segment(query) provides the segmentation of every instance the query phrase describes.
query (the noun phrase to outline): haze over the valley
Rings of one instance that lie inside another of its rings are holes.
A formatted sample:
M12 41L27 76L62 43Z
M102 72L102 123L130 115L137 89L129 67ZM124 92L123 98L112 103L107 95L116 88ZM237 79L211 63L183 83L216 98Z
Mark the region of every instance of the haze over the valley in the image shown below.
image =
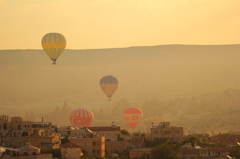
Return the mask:
M172 122L187 126L188 119L194 118L208 115L208 118L215 118L216 111L221 108L224 114L227 110L232 110L239 111L240 64L239 62L240 56L239 52L240 45L162 45L158 46L138 47L108 49L78 50L65 50L56 65L52 65L46 54L41 50L0 50L0 70L1 74L0 83L0 103L1 111L10 115L20 115L25 116L27 112L34 111L37 119L56 110L57 105L61 108L65 100L68 106L72 108L68 110L79 108L88 108L95 112L103 111L108 114L107 121L115 120L120 122L121 112L128 106L138 106L142 108L144 112L144 119L152 117L158 117L164 120L172 119ZM119 79L119 87L113 96L111 103L99 87L99 80L106 75L113 75ZM156 102L144 107L144 103L152 101ZM193 112L197 107L198 113L193 117ZM230 92L229 98L225 97L226 91ZM117 114L115 117L111 116L114 112ZM96 121L102 119L95 116ZM122 104L125 100L128 104ZM223 96L221 99L217 96ZM177 120L179 117L182 121Z

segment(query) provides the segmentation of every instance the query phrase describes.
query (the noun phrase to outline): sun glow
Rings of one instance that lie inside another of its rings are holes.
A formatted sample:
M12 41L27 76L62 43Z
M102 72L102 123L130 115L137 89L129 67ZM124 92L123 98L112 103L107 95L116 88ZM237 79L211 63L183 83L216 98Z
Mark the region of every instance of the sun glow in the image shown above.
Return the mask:
M1 25L0 34L2 38L0 40L1 44L0 49L12 49L41 48L40 41L43 35L49 32L59 32L65 35L68 41L67 48L78 49L123 47L141 45L150 45L171 44L175 43L182 44L229 44L240 43L239 38L240 34L239 30L240 26L240 0L225 1L213 0L212 1L206 0L149 0L96 0L92 1L78 0L80 1L72 0L67 1L63 0L40 1L24 0L18 0L12 1L0 0L0 15ZM11 39L21 39L21 41L14 41Z

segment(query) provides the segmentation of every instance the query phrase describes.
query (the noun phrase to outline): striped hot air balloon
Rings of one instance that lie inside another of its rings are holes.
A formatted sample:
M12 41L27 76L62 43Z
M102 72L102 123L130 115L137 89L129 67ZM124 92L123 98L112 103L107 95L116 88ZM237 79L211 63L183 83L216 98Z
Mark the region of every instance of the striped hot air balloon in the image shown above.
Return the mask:
M116 77L115 77L111 75L107 75L107 76L102 77L99 84L100 84L100 87L102 90L106 95L109 99L109 101L110 101L113 94L114 94L118 87L119 83Z
M143 113L141 109L136 107L133 107L125 109L123 113L123 117L127 124L133 129L138 125L141 120L143 116Z
M79 126L86 127L90 127L94 120L94 116L92 112L90 110L86 109L77 109L73 111L70 116L70 121L73 126Z
M64 36L62 34L58 33L49 33L45 35L44 35L42 39L42 46L47 55L48 55L53 62L53 64L56 64L56 61L63 51L65 49L66 45L66 40Z

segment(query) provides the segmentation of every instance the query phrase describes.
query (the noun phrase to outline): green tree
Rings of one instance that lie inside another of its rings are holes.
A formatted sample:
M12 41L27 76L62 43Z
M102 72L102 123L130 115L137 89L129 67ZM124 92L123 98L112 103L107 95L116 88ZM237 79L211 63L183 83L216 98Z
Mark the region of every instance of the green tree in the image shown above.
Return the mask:
M191 136L190 138L186 139L182 142L182 146L183 145L186 143L191 143L192 146L199 145L197 146L204 147L218 147L222 145L217 144L211 144L207 143L205 139L203 139L203 143L202 141L201 143L197 136Z
M134 132L133 134L134 136L138 136L143 135L143 132L142 134L139 130L138 132Z
M129 135L130 134L126 129L122 129L121 132L121 134L125 135Z
M230 156L238 158L240 158L240 150L234 150L230 152Z
M129 150L125 150L118 156L122 159L128 159L129 157Z
M68 135L64 135L66 136L62 139L61 140L61 144L62 144L66 143L70 141L68 137Z
M177 159L178 157L177 158L177 154L179 151L179 146L171 142L169 143L161 144L157 146L151 151L152 159Z
M61 150L59 149L52 149L51 152L53 156L53 157L60 158L61 158Z
M158 145L163 144L167 141L166 139L154 138L153 140L148 141L147 140L145 145L148 147L154 147Z
M201 142L199 140L197 136L191 136L191 137L183 141L182 144L183 145L186 143L191 143L192 146L195 146L197 143L197 145L202 147L203 146Z
M42 150L42 153L48 154L52 154L52 156L57 158L61 158L61 150L59 149L54 149L50 150L44 150L46 151Z
M124 138L118 138L117 141L124 141Z

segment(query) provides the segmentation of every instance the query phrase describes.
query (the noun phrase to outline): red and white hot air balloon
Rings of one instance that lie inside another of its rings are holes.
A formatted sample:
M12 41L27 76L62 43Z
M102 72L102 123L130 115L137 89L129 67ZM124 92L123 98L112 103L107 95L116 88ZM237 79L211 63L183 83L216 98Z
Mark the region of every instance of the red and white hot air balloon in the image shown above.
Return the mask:
M143 113L141 109L136 107L133 107L125 109L123 113L123 117L127 124L133 129L138 125L141 120L143 116Z
M92 112L90 110L86 109L77 109L73 111L70 116L70 121L73 126L79 126L86 127L90 127L94 120L94 116Z

